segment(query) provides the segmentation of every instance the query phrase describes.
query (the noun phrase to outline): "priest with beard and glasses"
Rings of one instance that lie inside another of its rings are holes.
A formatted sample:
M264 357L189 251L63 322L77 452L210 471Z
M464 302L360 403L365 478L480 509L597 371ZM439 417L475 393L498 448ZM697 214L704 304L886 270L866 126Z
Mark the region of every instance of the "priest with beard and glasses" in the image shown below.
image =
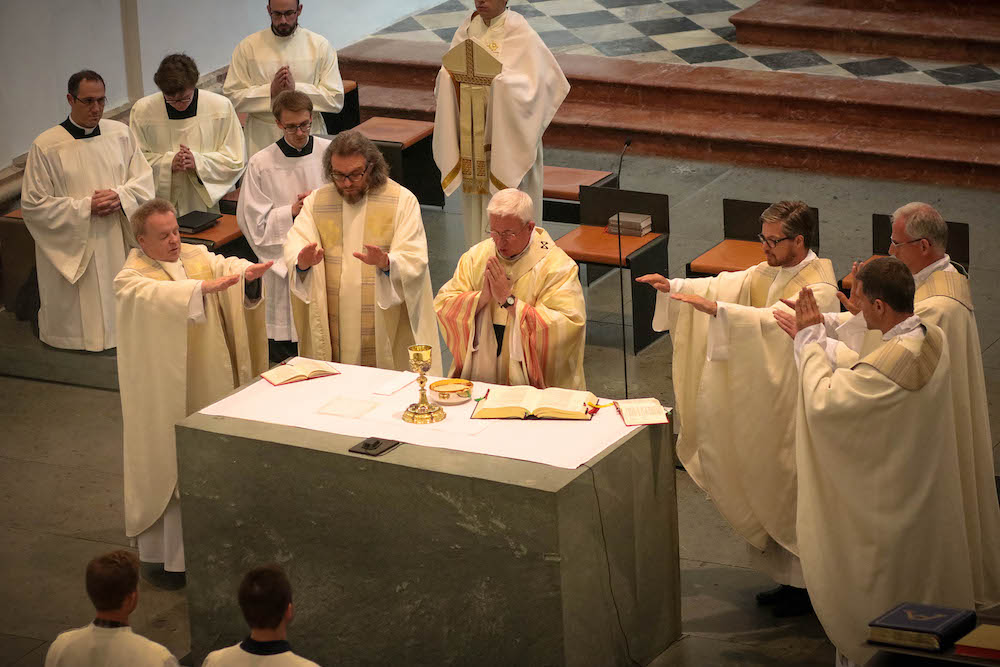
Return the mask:
M802 570L816 614L838 652L838 665L864 665L876 651L867 641L869 622L902 602L973 609L977 586L969 551L951 374L955 372L943 330L914 314L914 280L908 267L892 257L872 259L857 272L853 295L865 324L879 336L879 346L860 357L837 340L840 317L820 312L811 289L802 288L793 315L781 309L773 313L781 328L794 338L794 355L798 371L798 402L794 419L798 481L796 523Z
M116 346L114 298L111 284L135 241L127 221L137 208L154 196L153 174L133 134L125 124L102 118L107 99L104 79L95 71L83 70L69 77L67 99L71 113L64 122L40 134L30 146L23 178L21 202L25 224L34 239L41 308L38 315L40 339L53 347L99 352Z
M296 0L270 0L266 7L270 18L270 27L244 38L234 50L222 92L232 101L237 111L248 114L245 128L249 157L280 139L282 135L271 114L272 103L281 92L294 90L307 94L314 104L313 131L319 134L327 132L321 112L336 113L342 109L344 102L344 88L338 65L337 55L327 39L300 26L298 20L303 8Z
M408 346L426 343L434 348L432 375L440 375L440 354L428 265L427 245L417 197L388 177L388 164L375 144L357 131L345 131L336 136L324 152L324 172L329 184L319 188L306 197L283 246L300 355L316 359L398 370L409 369Z
M120 333L118 368L124 428L124 470L126 535L137 540L140 560L163 567L149 573L154 583L171 589L183 585L185 571L174 424L220 398L267 369L267 353L260 277L272 266L213 254L201 245L181 244L174 207L163 199L154 199L137 210L131 219L141 250L133 249L114 282Z
M507 7L508 0L475 0L476 11L460 25L451 42L451 49L445 56L435 84L436 107L433 146L434 159L443 176L442 187L449 196L461 186L466 244L470 248L489 236L489 219L487 208L492 194L507 188L516 188L528 194L533 204L532 220L542 221L543 181L543 157L542 136L569 91L570 86L554 56L522 15Z
M441 288L435 300L435 307L443 334L455 360L448 376L509 385L531 385L537 388L555 387L582 390L586 388L583 364L586 328L586 308L576 262L557 246L545 230L535 225L531 198L520 190L506 189L494 195L488 207L490 235L461 256L453 278Z
M274 264L264 277L264 284L267 295L267 326L271 360L277 362L298 354L298 338L293 321L286 266L283 260L283 247L289 231L302 208L304 199L314 190L325 184L323 157L330 140L310 134L313 106L308 96L297 91L286 91L277 96L272 106L272 113L284 136L280 140L257 153L251 158L242 186L236 214L238 223L257 257L264 261L273 260Z
M243 132L237 115L230 101L221 95L196 88L199 72L195 62L185 54L173 54L165 57L154 75L154 81L161 92L152 94L137 101L131 111L130 124L143 153L153 170L157 197L171 201L180 216L192 211L219 211L219 199L231 190L242 174L246 164Z
M771 608L776 617L798 616L811 610L796 552L795 509L796 479L793 419L796 401L796 370L791 354L791 343L775 322L771 310L788 308L780 300L794 297L804 285L812 287L823 312L839 312L835 275L830 260L818 258L809 245L818 223L812 210L802 201L780 201L761 214L761 242L767 260L743 272L724 272L711 278L669 280L656 273L636 278L659 290L653 324L655 330L670 330L673 345L672 370L679 431L677 454L693 480L710 496L718 509L738 534L746 540L751 565L777 582L779 587L757 594L757 603Z

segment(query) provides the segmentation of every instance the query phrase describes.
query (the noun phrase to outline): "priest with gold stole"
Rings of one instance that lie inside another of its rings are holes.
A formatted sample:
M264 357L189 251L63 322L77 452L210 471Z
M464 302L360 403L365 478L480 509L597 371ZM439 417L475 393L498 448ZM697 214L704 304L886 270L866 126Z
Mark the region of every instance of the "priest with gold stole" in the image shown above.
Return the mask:
M510 187L522 190L530 196L534 207L533 220L542 220L543 170L542 135L568 93L569 85L555 58L522 15L506 7L508 0L476 0L476 11L459 27L452 40L451 49L445 56L435 85L436 109L433 149L435 161L442 174L442 186L448 196L461 186L463 193L463 214L467 244L470 248L487 236L489 220L486 209L492 193Z
M817 615L838 653L838 665L866 664L876 650L866 643L869 622L902 602L972 609L975 599L976 577L970 564L951 378L954 369L943 330L914 314L914 281L908 268L896 258L878 258L867 263L857 274L855 301L868 328L880 334L881 345L859 359L835 339L839 317L821 314L811 290L804 288L796 301L795 314L774 311L780 326L793 337L800 393L795 418L798 483L796 528L803 573Z
M170 586L181 586L185 569L179 498L174 423L216 400L267 369L267 344L260 278L272 263L252 264L242 259L213 255L202 245L181 244L174 208L167 200L153 199L133 213L132 224L141 249L133 249L114 282L119 327L118 366L124 426L124 461L126 534L137 539L141 561L164 564L160 575Z
M68 85L69 118L38 136L29 151L22 184L21 203L25 224L34 239L41 308L38 315L40 338L44 343L58 348L99 351L116 347L112 282L135 241L127 220L141 204L155 196L152 173L131 130L122 123L102 118L107 99L104 80L96 71L84 70L71 75Z
M439 351L425 236L417 197L388 177L388 165L376 145L356 130L338 134L326 149L323 162L327 185L314 190L305 199L284 244L284 252L300 355L310 358L398 370L409 369L408 346L425 343ZM440 355L435 351L431 373L440 375Z
M583 365L586 327L586 309L576 263L556 245L548 233L535 225L531 198L520 190L506 189L494 195L489 205L490 236L463 254L451 280L440 289L434 303L443 334L455 360L448 376L509 385L531 385L538 388L557 387L582 390L586 388Z
M231 190L242 174L246 164L243 130L232 103L224 96L196 88L199 72L194 60L183 54L172 54L164 57L153 79L161 92L137 100L131 111L130 126L135 133L143 153L153 170L157 196L171 202L180 216L192 211L219 211L218 200Z
M676 452L693 480L706 492L736 532L746 540L752 566L776 580L780 587L757 594L758 604L771 606L775 616L786 617L809 612L809 603L796 554L795 513L796 482L793 421L796 371L791 355L791 343L775 322L772 309L787 309L780 299L793 299L804 285L812 287L824 312L839 311L835 276L830 260L818 258L809 246L818 223L812 209L800 201L780 201L769 207L761 216L761 241L767 261L741 272L725 272L710 278L668 280L656 273L636 278L659 289L653 327L671 332L675 402L680 433Z

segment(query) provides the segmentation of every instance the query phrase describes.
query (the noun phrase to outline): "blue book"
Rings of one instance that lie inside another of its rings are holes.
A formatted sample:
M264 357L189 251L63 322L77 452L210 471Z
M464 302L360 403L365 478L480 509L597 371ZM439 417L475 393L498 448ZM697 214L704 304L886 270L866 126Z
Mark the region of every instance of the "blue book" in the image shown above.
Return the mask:
M936 651L941 651L976 627L976 616L975 611L938 606L906 602L901 604L869 623L869 642Z

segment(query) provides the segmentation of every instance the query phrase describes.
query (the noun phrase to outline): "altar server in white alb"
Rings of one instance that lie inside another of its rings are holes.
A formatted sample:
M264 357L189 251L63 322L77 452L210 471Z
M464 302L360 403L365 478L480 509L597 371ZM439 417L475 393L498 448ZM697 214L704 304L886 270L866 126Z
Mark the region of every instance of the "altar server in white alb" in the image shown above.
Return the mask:
M249 157L271 144L283 136L270 113L273 100L281 91L294 90L307 94L314 103L313 130L321 135L327 131L321 112L337 113L343 108L344 92L336 53L326 38L299 26L298 21L303 6L294 0L270 0L267 7L271 23L269 28L250 35L239 43L234 51L223 89L224 94L231 99L238 112L249 114L245 127Z
M283 248L286 237L301 209L304 199L314 190L325 184L323 157L330 140L310 134L313 106L308 96L297 91L286 91L277 96L272 107L273 115L284 136L252 157L243 182L237 210L238 224L258 257L263 261L273 260L274 264L264 277L266 297L267 329L272 360L277 362L297 354L297 336L293 322L286 266L283 260Z
M71 113L64 122L38 135L29 151L23 179L21 201L25 224L34 239L40 299L39 326L41 340L54 347L94 351L114 348L116 344L112 282L134 241L127 219L140 205L154 196L153 174L132 132L125 124L102 118L107 99L103 77L89 69L70 76L67 97Z
M796 372L789 340L774 321L772 309L789 309L779 299L794 299L802 287L811 286L823 312L839 312L835 277L831 261L818 258L809 246L818 224L813 211L801 201L780 201L769 207L761 216L760 240L767 260L743 272L724 272L712 278L668 280L657 273L636 278L659 289L653 325L657 330L670 329L673 346L673 380L679 427L678 455L694 481L707 492L723 516L747 542L752 564L780 584L778 588L758 594L758 604L771 606L776 617L792 616L810 611L796 554L795 511L796 483L793 418L796 402Z
M271 263L253 264L245 260L212 254L202 245L182 244L174 210L167 201L155 199L141 207L131 219L141 250L133 249L114 283L120 329L118 368L124 427L124 470L126 535L137 538L141 561L163 564L167 582L179 585L185 572L174 425L177 421L215 401L268 368L260 279Z
M196 64L188 55L173 54L165 57L154 75L154 81L161 91L138 100L131 110L130 126L135 133L143 153L153 170L157 197L171 201L180 216L195 210L218 212L218 200L233 188L246 164L243 131L232 103L224 96L196 88L199 74Z
M856 302L868 327L881 335L881 345L860 359L835 338L840 319L836 314L822 314L810 289L804 287L797 299L795 314L775 310L775 318L794 339L800 394L795 418L798 479L797 528L802 570L817 615L838 653L838 665L865 664L876 651L866 642L869 622L903 601L968 609L974 608L975 576L970 565L950 375L954 371L943 330L913 314L914 282L909 269L896 258L877 258L860 269L855 285Z
M408 345L429 344L435 348L432 374L440 375L440 353L428 265L427 246L418 202L411 192L388 178L388 164L375 144L355 130L338 133L324 154L324 174L329 183L306 197L285 243L284 252L301 355L317 359L399 370L409 369Z
M534 207L533 220L542 221L543 181L542 135L570 90L570 86L555 58L523 16L507 8L507 0L477 0L475 12L458 27L435 84L436 110L433 149L435 161L442 174L442 186L448 196L462 186L466 244L470 247L487 237L489 222L487 208L491 194L509 187L522 190L530 196ZM476 45L456 49L469 39Z

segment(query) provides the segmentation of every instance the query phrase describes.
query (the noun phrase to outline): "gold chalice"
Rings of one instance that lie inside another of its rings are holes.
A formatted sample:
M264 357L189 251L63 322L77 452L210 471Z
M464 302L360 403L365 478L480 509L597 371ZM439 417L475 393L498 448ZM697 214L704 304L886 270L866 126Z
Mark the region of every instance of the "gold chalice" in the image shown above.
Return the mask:
M409 364L412 371L419 373L418 381L419 387L419 400L408 407L402 416L404 422L418 424L426 424L442 421L446 416L445 412L440 406L429 404L425 386L427 382L426 373L431 369L432 349L430 345L419 344L408 347Z

